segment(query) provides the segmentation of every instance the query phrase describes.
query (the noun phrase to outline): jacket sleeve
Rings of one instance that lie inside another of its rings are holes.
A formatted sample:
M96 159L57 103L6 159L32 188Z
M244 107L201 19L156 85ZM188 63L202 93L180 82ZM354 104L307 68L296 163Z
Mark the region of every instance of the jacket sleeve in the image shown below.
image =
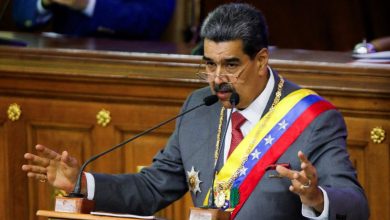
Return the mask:
M329 200L329 219L341 219L366 220L369 216L369 210L366 198L364 192L357 179L356 172L351 163L346 147L346 139L347 133L345 123L340 113L335 110L330 110L321 115L312 128L312 132L306 146L311 149L308 150L309 159L317 169L319 184L327 193Z
M57 33L79 36L104 36L108 37L113 36L122 38L146 40L158 40L170 22L175 9L175 0L97 0L93 12L92 16L88 16L82 12L74 10L58 5L51 6L50 13L43 15L38 13L37 6L37 0L14 0L13 7L13 16L15 21L19 27L30 29L39 25L47 23L52 14L53 28Z
M117 35L126 36L133 38L158 39L164 30L165 30L171 19L175 8L175 0L138 0L134 1L128 0L97 0L95 7L94 14L91 20L96 29L112 31Z
M12 11L13 19L17 26L23 29L31 29L40 25L42 25L46 23L50 20L51 16L51 13L49 13L43 14L39 13L37 6L39 0L13 0Z

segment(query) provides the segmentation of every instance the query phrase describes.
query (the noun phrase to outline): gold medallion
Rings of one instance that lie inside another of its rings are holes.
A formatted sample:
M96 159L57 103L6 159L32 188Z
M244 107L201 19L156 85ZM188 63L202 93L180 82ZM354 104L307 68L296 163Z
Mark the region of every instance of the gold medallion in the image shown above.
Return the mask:
M224 206L226 198L226 196L223 190L217 190L215 194L215 199L214 199L215 204L218 208L222 208Z

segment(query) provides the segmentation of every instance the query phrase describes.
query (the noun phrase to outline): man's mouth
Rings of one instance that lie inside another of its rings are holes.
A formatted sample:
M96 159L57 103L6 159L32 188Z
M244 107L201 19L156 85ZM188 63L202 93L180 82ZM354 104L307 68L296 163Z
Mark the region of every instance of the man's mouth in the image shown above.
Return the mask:
M225 101L229 99L231 93L235 91L231 84L226 83L222 83L220 84L215 84L214 89L214 90L216 93L216 94L221 101Z

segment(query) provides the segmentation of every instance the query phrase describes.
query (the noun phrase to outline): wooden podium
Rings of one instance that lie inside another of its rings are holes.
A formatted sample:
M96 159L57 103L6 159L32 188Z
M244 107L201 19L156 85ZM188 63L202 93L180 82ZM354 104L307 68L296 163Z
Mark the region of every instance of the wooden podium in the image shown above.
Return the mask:
M87 220L139 220L139 218L124 218L120 217L102 216L88 214L70 213L52 211L44 210L38 210L36 215L39 216L43 217L47 217L51 219L59 219L66 220L70 219Z
M190 208L190 213L189 220L229 220L231 216L231 213L226 211L219 210L219 209L206 208L202 208L192 207L194 208Z
M102 216L89 214L71 213L60 212L44 210L38 210L36 216L46 217L49 219L57 219L66 220L70 219L87 220L138 220L141 218L128 218L108 216ZM191 208L191 215L188 219L194 219L199 220L197 219L218 220L226 220L230 219L230 213L220 211L216 209L207 209L195 208ZM154 219L162 219L157 217Z

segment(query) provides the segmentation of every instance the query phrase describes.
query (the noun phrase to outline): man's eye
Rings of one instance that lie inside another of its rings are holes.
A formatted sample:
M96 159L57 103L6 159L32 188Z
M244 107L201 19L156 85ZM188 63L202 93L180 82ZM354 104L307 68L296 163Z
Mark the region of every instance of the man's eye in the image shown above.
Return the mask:
M229 69L234 69L238 67L238 64L236 63L228 63L227 65L226 63L226 68Z
M206 62L205 66L206 64L206 68L210 69L214 69L216 66L216 64L212 62Z

